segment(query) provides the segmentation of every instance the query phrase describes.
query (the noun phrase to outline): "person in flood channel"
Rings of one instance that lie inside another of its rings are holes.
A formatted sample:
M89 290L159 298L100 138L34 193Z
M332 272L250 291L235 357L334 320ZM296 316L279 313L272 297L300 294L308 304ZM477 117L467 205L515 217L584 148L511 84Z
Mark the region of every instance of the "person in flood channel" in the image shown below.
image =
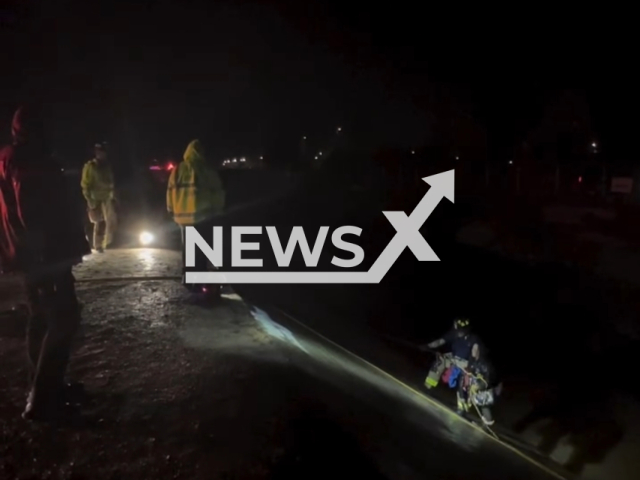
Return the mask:
M450 345L451 351L439 356L431 367L428 375L425 380L425 386L429 389L436 387L439 383L444 372L451 367L455 366L461 369L467 369L472 347L477 341L477 336L472 333L470 327L470 322L468 318L459 317L454 320L453 328L442 337L420 347L421 351L426 351L436 349L446 345Z
M28 306L27 344L30 378L30 387L23 417L28 420L51 420L69 412L70 393L78 389L64 384L64 378L71 351L71 344L80 322L80 310L76 295L72 267L81 262L84 255L90 252L82 224L73 211L61 168L50 155L46 146L44 125L38 108L20 107L13 117L12 130L13 143L0 151L0 263L3 274L14 275Z

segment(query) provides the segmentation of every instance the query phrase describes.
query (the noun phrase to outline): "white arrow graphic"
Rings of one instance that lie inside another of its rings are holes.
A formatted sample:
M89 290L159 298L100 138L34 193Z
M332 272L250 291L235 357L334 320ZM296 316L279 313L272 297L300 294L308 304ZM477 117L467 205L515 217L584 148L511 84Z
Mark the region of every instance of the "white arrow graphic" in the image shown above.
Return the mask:
M396 230L396 234L368 271L364 272L319 272L315 271L301 272L222 272L218 271L208 272L186 272L185 283L210 284L325 284L375 284L380 282L405 248L409 247L419 261L440 261L436 254L419 232L419 230L443 198L446 198L453 203L455 187L454 170L422 178L431 187L408 217L403 211L391 211L383 213Z

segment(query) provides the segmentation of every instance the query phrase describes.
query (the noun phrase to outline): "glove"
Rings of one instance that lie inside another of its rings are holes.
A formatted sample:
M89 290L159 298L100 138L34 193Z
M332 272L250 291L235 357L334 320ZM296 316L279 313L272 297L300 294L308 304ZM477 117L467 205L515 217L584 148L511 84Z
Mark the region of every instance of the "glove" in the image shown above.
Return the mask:
M431 342L424 345L423 348L427 351L432 351L437 349L440 347L445 344L445 342L441 340L436 340Z

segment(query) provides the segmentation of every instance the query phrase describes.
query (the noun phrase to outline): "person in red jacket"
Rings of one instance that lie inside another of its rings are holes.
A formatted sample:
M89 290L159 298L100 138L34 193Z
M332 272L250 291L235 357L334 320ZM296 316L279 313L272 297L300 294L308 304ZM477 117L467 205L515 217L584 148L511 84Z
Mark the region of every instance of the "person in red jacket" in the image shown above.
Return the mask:
M42 118L37 108L20 107L14 115L12 125L13 143L0 149L0 267L3 274L14 276L22 284L28 306L29 318L27 333L27 346L30 370L30 386L24 418L31 420L45 420L57 416L66 410L69 388L63 382L73 339L80 322L80 308L76 297L72 267L82 261L82 256L91 252L84 231L71 205L70 197L61 168L47 152Z

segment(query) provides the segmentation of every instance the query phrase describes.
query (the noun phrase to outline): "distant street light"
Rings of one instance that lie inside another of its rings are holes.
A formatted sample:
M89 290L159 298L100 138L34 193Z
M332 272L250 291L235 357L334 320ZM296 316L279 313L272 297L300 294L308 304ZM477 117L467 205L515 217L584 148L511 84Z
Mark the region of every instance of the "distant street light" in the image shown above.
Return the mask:
M341 132L342 130L341 126L340 128L339 126L337 129L337 132Z
M303 140L306 140L308 138L305 136L303 136Z
M263 160L263 156L260 156L259 159L262 160Z
M511 160L510 159L509 164L513 164L513 160Z
M597 148L597 146L596 142L594 142L590 145L594 148Z
M318 158L318 156L317 156L314 157L316 161Z
M411 153L412 155L415 154L415 150L412 150Z
M322 154L322 152L318 152L320 153L317 155L321 156Z
M456 156L455 159L458 160L459 160L459 156Z

